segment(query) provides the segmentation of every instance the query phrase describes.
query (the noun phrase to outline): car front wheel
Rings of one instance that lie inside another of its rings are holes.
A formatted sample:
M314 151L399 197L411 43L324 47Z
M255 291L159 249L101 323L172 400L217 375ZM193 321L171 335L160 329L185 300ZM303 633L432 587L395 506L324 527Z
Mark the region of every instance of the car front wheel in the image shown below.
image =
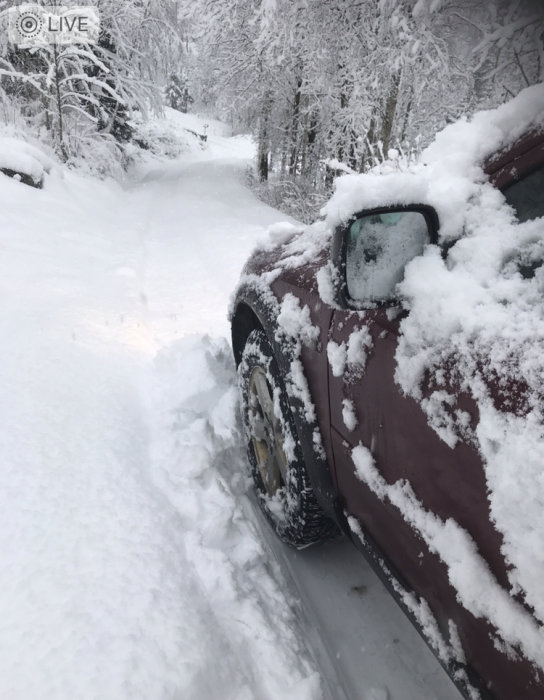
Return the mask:
M271 346L265 333L260 330L253 330L248 337L238 370L241 399L242 416L247 439L247 449L252 478L260 505L265 515L281 540L294 547L301 548L328 538L336 532L336 527L324 513L316 499L305 467L302 451L285 386Z

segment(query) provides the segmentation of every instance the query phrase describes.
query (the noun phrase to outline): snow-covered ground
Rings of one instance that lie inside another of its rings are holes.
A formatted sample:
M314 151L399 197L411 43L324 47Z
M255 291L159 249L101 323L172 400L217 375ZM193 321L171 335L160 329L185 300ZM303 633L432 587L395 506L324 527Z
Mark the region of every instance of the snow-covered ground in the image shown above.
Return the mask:
M54 169L40 191L0 176L0 333L2 341L0 368L0 514L0 698L12 700L42 698L182 698L186 700L316 700L323 697L371 700L454 700L459 697L444 672L358 553L344 541L296 553L273 541L248 497L238 420L234 367L228 343L227 303L244 260L268 226L286 217L256 200L243 184L243 171L254 148L247 138L222 136L222 126L208 120L206 148L198 144L175 161L141 164L125 184L96 181ZM170 113L173 127L203 132L203 120Z

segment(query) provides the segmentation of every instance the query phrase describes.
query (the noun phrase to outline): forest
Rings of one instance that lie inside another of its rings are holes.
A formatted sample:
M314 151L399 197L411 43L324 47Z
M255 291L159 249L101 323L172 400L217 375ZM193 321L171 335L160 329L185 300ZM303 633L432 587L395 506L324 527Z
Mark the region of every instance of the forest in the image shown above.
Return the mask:
M544 80L544 10L539 0L253 0L99 0L101 33L97 44L40 47L21 51L9 43L6 30L0 36L0 127L11 134L23 133L50 147L62 161L105 175L127 168L133 147L153 147L146 123L167 104L182 111L193 110L227 121L236 132L252 133L257 143L255 170L250 179L261 195L309 220L329 192L334 176L341 172L362 172L388 158L405 162L421 151L438 129L464 115L502 103L527 86ZM17 2L0 1L2 14Z

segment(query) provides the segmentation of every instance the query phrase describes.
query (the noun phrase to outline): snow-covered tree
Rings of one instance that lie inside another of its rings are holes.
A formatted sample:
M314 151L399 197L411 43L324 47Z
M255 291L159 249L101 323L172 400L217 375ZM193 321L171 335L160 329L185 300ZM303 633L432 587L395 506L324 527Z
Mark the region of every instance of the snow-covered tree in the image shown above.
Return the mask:
M171 74L166 90L166 98L169 106L181 112L186 113L193 100L192 96L190 95L188 79L185 75Z
M543 42L544 12L539 0L492 0L488 3L475 3L471 0L443 0L431 3L420 0L311 0L197 0L184 4L199 30L194 35L198 59L193 75L197 100L215 109L238 127L251 127L258 142L258 177L264 181L272 171L282 176L310 178L317 186L331 179L324 164L339 161L351 169L362 170L387 155L389 147L413 148L427 143L438 128L462 114L498 103L528 84L543 80Z
M163 90L168 74L177 67L183 50L183 27L174 2L167 0L126 0L119 2L100 0L97 4L100 13L101 33L97 44L49 45L17 50L3 39L0 44L0 87L5 101L19 101L24 107L25 115L36 129L46 128L59 155L66 160L83 152L96 154L96 144L100 142L112 151L132 137L131 115L135 109L145 117L153 110L158 111L162 108ZM17 3L4 2L5 7Z

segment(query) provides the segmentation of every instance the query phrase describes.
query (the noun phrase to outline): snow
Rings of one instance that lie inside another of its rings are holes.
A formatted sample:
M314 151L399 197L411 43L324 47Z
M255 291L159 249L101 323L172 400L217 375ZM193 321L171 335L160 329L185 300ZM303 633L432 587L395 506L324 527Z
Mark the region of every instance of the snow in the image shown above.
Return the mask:
M310 311L308 307L300 302L292 293L286 293L279 305L279 311L277 315L277 329L274 337L284 348L290 359L290 370L285 378L287 393L300 402L305 421L310 425L316 421L316 410L312 399L302 363L300 358L303 345L314 346L319 336L319 328L311 323ZM322 441L317 427L314 427L314 443L322 453Z
M205 683L210 684L209 697L224 697L225 686L233 697L265 697L314 698L320 695L320 680L293 630L293 616L277 583L269 574L266 552L232 495L245 486L243 470L233 474L231 464L239 461L239 436L236 417L237 391L234 382L230 348L224 339L213 341L205 337L191 337L177 342L173 348L159 354L155 362L161 380L150 411L149 422L157 431L152 437L152 460L156 467L156 483L181 520L185 555L180 557L180 574L192 570L199 593L195 601L194 592L178 602L178 606L197 608L203 596L207 603L201 617L212 616L214 645L198 655L195 664L185 646L193 640L185 640L181 658L190 660L198 673L189 686L178 690L184 697L202 697L204 693L203 674L216 667L222 673L211 673ZM209 621L203 623L204 641L211 631ZM156 384L152 372L150 386ZM302 653L296 666L293 660ZM198 630L197 643L202 644Z
M279 244L280 257L276 264L274 272L289 269L294 269L307 263L313 262L318 256L330 243L330 231L324 221L318 220L309 226L303 227L294 225L290 222L283 222L270 228L265 237L260 237L254 251L256 252L262 250L266 251L271 250ZM241 284L246 282L243 276Z
M327 227L332 231L339 223L344 223L359 210L415 203L424 203L428 197L428 183L425 177L415 172L407 172L371 173L363 175L345 175L336 179L334 185L334 194L325 206L322 211L326 218Z
M355 374L359 377L364 371L367 359L367 353L372 349L372 338L367 326L364 326L352 332L349 337L347 343L347 350L346 354L348 373Z
M492 620L501 638L510 644L521 649L524 655L534 663L542 667L544 663L544 637L541 627L530 613L519 603L515 601L493 576L470 536L452 518L445 521L426 510L418 500L408 482L400 480L392 484L388 484L377 469L370 451L361 444L351 451L357 475L382 501L386 499L398 508L404 518L422 537L431 551L437 554L448 568L448 577L455 589L461 604L476 617ZM424 628L428 637L434 638L433 623L427 622Z
M336 171L340 171L349 174L353 174L356 172L351 168L337 159L331 159L324 159L323 164L332 170Z
M395 159L387 161L369 173L361 175L346 175L336 179L334 194L322 210L329 231L342 222L346 222L356 211L394 205L429 204L435 208L439 216L441 240L448 240L458 237L463 228L467 205L470 199L478 194L485 179L482 168L485 159L522 136L529 128L540 128L544 117L544 86L540 84L524 90L515 98L495 110L477 112L470 122L463 118L445 128L425 150L417 163L401 164ZM499 194L495 193L496 201L501 201Z
M329 340L327 344L327 355L331 371L334 377L340 377L345 376L348 382L350 382L363 376L367 359L367 353L372 347L372 338L368 329L365 325L351 333L346 342L336 343L335 341Z
M256 201L240 181L254 145L247 139L225 137L219 124L176 113L156 131L209 126L206 149L197 144L167 163L154 154L136 166L127 182L97 181L54 166L40 191L6 178L0 179L3 203L0 213L0 331L3 341L0 454L1 568L0 696L8 698L164 698L258 700L362 697L394 700L455 699L458 694L378 580L348 543L334 543L313 552L289 552L264 530L248 498L248 482L239 422L235 370L228 342L227 302L245 258L267 230L292 233L280 213ZM285 332L314 338L306 310L292 299L284 304ZM288 258L306 254L300 244L292 243ZM349 593L363 579L367 598Z
M63 179L51 173L42 191L33 190L9 179L2 180L0 287L2 300L0 326L3 342L0 452L3 465L0 488L2 568L0 572L2 632L0 667L3 697L116 698L319 698L321 683L299 625L252 523L240 512L246 481L238 427L234 364L227 341L226 301L253 242L280 215L257 202L238 181L244 158L235 141L211 136L209 150L143 173L131 183L99 182L66 171ZM220 161L214 161L213 139L217 138Z
M477 444L483 459L489 495L491 517L502 536L512 593L520 592L540 620L544 620L543 553L539 543L544 532L541 490L536 486L542 482L544 458L542 388L544 345L544 320L542 302L542 267L537 267L534 277L526 278L519 273L516 259L540 260L544 234L542 218L517 224L501 193L481 181L470 158L481 158L487 151L519 136L525 128L537 122L544 111L544 86L523 91L519 97L495 111L477 115L472 122L449 126L426 151L427 163L446 153L462 190L470 193L470 201L451 218L448 236L453 235L453 225L460 239L451 249L446 261L432 247L408 266L401 290L410 313L401 325L402 334L397 353L397 378L404 391L420 400L433 428L452 447L460 439L467 439ZM458 373L453 379L459 389L470 393L478 406L479 424L471 432L467 415L459 411L452 416L447 406L454 404L454 397L447 391L439 368L455 355ZM517 406L495 405L491 391L507 387L512 380L521 381ZM436 386L428 398L423 398L420 383L426 372ZM490 607L487 614L492 624L501 629L502 609ZM455 155L461 137L467 149ZM511 616L516 617L516 604L512 601ZM503 640L515 643L509 634ZM532 647L532 659L538 656Z
M460 695L451 682L444 683L443 671L435 660L433 665L428 662L431 654L422 639L397 605L392 603L392 597L369 566L361 567L360 556L354 556L353 546L347 540L314 546L301 551L278 547L275 552L293 589L298 591L302 614L307 621L306 635L319 654L320 669L327 682L331 700L371 699L376 692L390 700L460 700Z
M544 638L541 627L530 613L510 596L492 575L485 561L478 552L476 545L467 532L451 519L444 521L425 509L414 494L409 482L400 480L391 485L387 483L376 467L370 451L361 444L351 451L357 475L381 500L386 499L398 508L404 518L424 539L430 551L436 553L447 566L449 580L456 590L461 604L475 616L491 620L503 640L520 649L527 658L540 667L544 664ZM432 638L432 630L425 632Z
M41 181L45 172L49 172L54 165L53 160L38 148L17 138L10 136L0 136L0 168L10 170L27 175L36 183Z
M286 336L292 339L299 341L304 345L311 346L316 342L319 336L319 328L315 326L311 323L310 310L306 305L301 305L299 300L292 293L288 293L283 296L280 306L280 310L277 319L278 328L276 332L276 338L281 341L281 336Z
M338 304L335 298L335 285L338 280L338 273L330 261L319 269L316 275L317 286L319 295L322 300L332 308L337 308Z
M294 225L294 224L288 221L281 221L267 228L265 233L262 239L258 240L255 249L256 251L260 250L268 252L273 250L278 246L288 242L294 235L302 233L304 231L304 227Z
M344 374L347 359L346 352L346 345L344 342L340 343L336 343L335 341L329 340L327 344L327 357L331 371L334 377L342 377Z
M343 399L342 406L342 413L343 421L347 429L351 432L357 427L358 423L353 402L349 399Z

